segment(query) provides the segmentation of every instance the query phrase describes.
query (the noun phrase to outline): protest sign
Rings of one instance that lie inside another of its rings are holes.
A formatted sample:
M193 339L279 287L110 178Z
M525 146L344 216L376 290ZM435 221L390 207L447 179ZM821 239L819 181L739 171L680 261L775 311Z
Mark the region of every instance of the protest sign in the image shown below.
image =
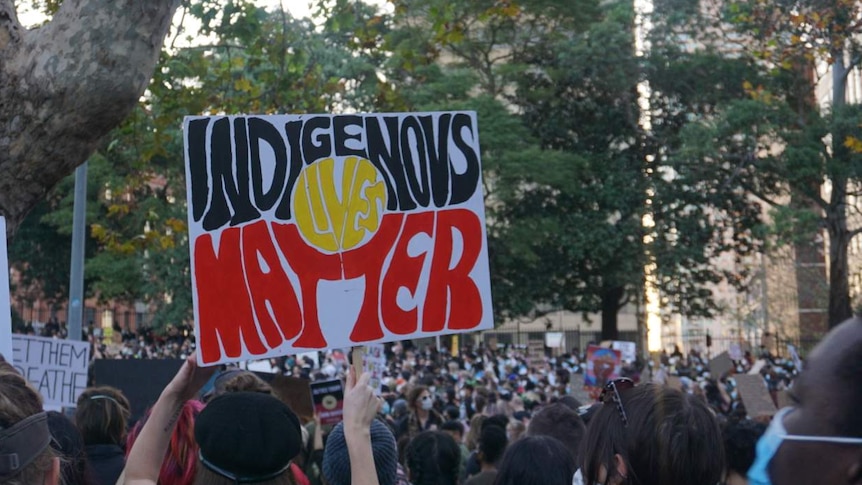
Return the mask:
M342 420L343 410L343 385L340 379L335 380L316 382L311 383L311 393L315 412L319 415L321 424L326 425L336 424Z
M369 373L371 377L369 384L375 391L375 395L380 395L382 382L385 370L387 370L385 353L383 344L371 344L366 346L366 350L363 364L365 373Z
M558 349L564 347L564 333L560 332L546 332L545 335L545 346L552 349Z
M156 401L162 391L173 378L181 367L184 361L180 359L96 359L93 363L93 375L94 385L101 386L110 386L121 390L128 399L131 406L131 422L137 421Z
M73 341L22 335L12 335L12 364L40 393L46 406L55 407L75 407L78 396L87 386L87 381L90 352L89 342Z
M590 403L591 397L587 391L584 384L585 382L583 374L576 374L574 373L570 375L570 394L581 403L584 404Z
M718 379L723 375L731 370L735 367L731 358L729 352L723 352L710 360L708 364L711 376Z
M759 375L743 374L734 376L738 392L745 407L748 416L753 419L763 416L773 416L776 412L776 407L770 395L763 377Z
M206 365L324 349L491 329L493 324L477 123L473 112L433 113L187 117L184 126L193 298L199 363Z
M634 362L637 357L637 350L635 342L625 341L606 341L602 342L602 347L607 347L621 351L622 360L625 362Z
M12 330L10 294L9 283L9 271L7 251L6 228L5 217L0 216L0 274L0 306L0 354L7 360L12 360Z
M275 374L269 383L273 390L273 394L287 405L300 419L304 424L313 420L314 410L312 404L312 397L308 380L300 378Z
M621 352L618 350L591 345L587 349L587 363L585 377L585 387L603 388L608 381L618 378L620 374L622 361Z

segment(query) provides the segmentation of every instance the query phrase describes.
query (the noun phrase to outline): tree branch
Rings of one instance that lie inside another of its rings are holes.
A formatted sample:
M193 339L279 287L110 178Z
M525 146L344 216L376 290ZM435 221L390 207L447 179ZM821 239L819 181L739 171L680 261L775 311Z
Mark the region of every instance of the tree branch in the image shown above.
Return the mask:
M64 2L48 24L33 30L20 30L20 48L0 50L0 128L0 213L9 220L8 233L12 233L31 208L58 182L93 153L101 139L122 121L135 106L151 78L172 18L180 0L79 0ZM11 0L0 0L0 25L5 21L7 32L13 32L17 24Z

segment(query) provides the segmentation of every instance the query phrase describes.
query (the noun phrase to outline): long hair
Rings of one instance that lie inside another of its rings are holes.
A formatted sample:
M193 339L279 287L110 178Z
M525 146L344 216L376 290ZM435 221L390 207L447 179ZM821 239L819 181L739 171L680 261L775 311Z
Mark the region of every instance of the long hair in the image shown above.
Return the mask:
M127 423L131 414L129 401L120 390L109 386L86 388L78 398L75 416L75 422L81 432L86 445L101 444L113 444L121 446L125 443Z
M405 460L409 471L410 481L413 485L456 485L458 481L458 475L461 457L460 449L455 441L449 434L438 431L425 431L416 436L407 446L405 453Z
M194 421L204 406L199 400L189 400L182 407L167 450L160 469L158 485L190 485L194 483L197 466L199 448L194 438ZM131 450L145 423L149 417L151 410L148 410L146 414L134 427L128 434L126 450Z
M719 481L724 470L724 452L719 424L703 400L680 391L651 384L645 384L621 393L621 408L614 403L603 404L588 425L582 445L582 469L585 483L597 483L600 469L608 470L606 483L618 477L615 455L620 455L627 470L623 483L636 483L642 485L684 484L691 485L713 485ZM625 411L627 426L623 423L621 409Z
M50 410L47 414L48 425L53 439L51 445L57 454L61 456L61 481L63 485L91 485L93 481L86 454L84 442L80 432L71 420L61 413Z

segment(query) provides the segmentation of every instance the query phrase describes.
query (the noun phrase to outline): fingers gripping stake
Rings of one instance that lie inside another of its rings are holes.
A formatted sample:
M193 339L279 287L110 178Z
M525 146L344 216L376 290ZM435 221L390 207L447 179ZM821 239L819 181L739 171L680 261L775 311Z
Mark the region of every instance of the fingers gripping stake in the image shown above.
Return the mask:
M356 378L357 383L364 370L365 351L365 347L361 346L353 347L352 354L352 364Z

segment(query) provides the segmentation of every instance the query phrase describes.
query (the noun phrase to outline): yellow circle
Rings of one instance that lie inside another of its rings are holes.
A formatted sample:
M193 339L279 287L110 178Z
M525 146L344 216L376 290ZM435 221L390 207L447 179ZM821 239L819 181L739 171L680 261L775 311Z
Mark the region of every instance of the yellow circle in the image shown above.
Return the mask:
M325 410L329 410L336 409L338 401L333 395L325 395L322 400L321 403Z
M352 249L366 242L379 228L387 202L386 187L378 170L369 160L357 157L347 157L339 159L326 158L304 167L299 176L292 197L294 216L299 231L309 244L324 251L335 252ZM340 172L340 188L337 181Z

